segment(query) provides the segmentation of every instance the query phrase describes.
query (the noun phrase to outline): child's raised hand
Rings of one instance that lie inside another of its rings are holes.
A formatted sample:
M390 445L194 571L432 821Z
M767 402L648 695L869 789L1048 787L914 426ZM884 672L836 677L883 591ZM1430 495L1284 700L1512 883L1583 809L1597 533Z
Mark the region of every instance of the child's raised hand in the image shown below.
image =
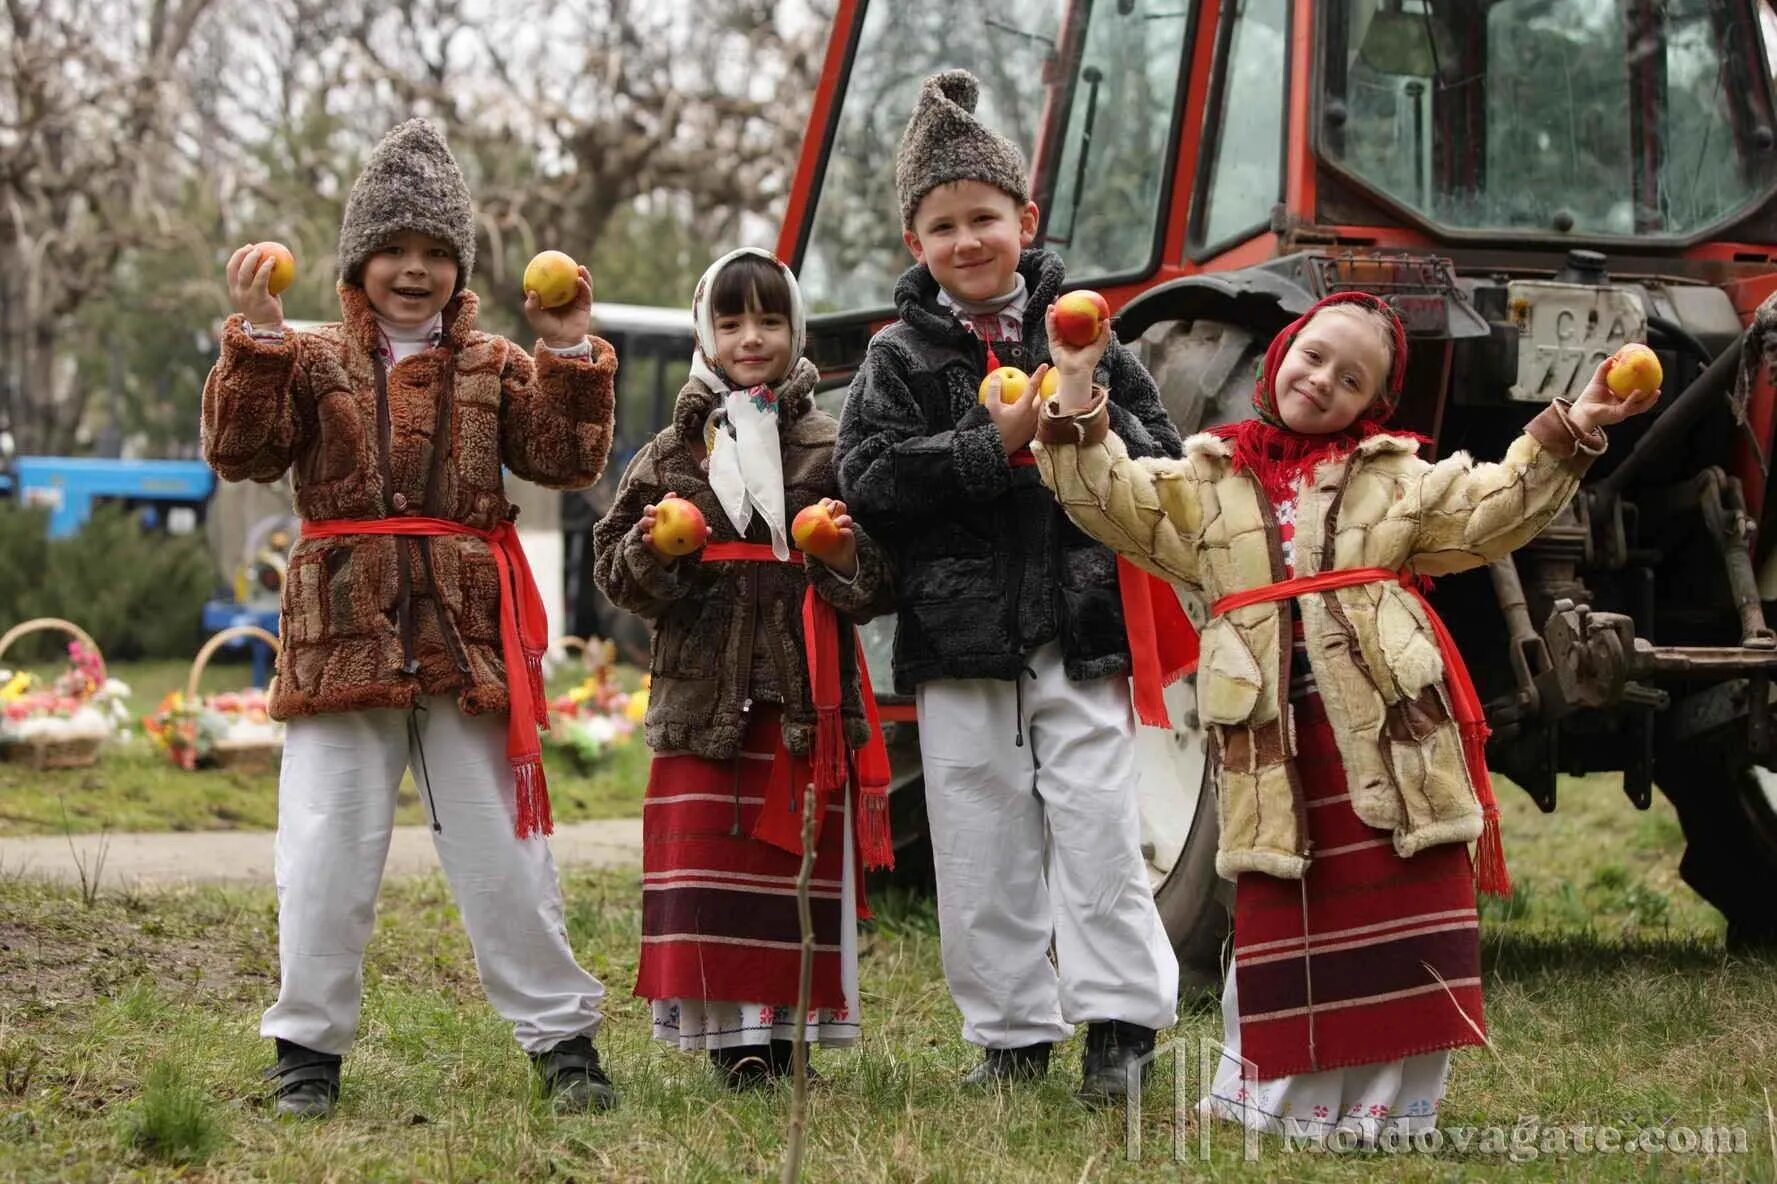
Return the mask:
M231 303L235 311L243 315L249 324L264 327L282 325L284 320L281 297L269 293L268 284L275 261L269 253L262 253L256 243L237 248L226 264L226 277Z
M1004 451L1009 456L1028 446L1035 437L1041 410L1040 384L1047 367L1040 367L1037 373L1032 376L1023 394L1015 403L1004 403L1000 397L1001 381L997 374L989 378L987 396L985 405L989 415L999 432Z
M524 313L533 331L548 345L559 350L578 346L590 333L593 292L590 274L585 266L579 266L575 296L565 304L549 309L543 308L535 291L525 293Z
M1649 410L1657 403L1661 392L1657 389L1639 392L1620 398L1607 386L1607 376L1615 363L1613 358L1607 358L1599 365L1589 383L1573 405L1570 417L1575 427L1588 432L1594 427L1607 427Z
M1098 336L1086 346L1078 347L1067 345L1057 336L1055 304L1051 304L1045 315L1050 353L1060 377L1056 397L1060 409L1071 412L1082 410L1090 403L1092 376L1098 364L1108 349L1111 341L1111 326L1108 318L1102 322Z

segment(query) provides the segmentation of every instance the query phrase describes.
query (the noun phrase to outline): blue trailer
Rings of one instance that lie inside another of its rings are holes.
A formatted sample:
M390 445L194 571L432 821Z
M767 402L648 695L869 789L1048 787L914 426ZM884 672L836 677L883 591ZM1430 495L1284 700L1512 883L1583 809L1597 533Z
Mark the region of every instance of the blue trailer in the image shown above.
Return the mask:
M99 504L118 503L140 510L147 524L192 528L202 521L204 510L216 486L215 475L205 463L195 460L141 460L24 456L13 459L8 467L0 467L0 497L14 497L20 504L48 508L50 538L64 538L77 532ZM189 518L182 523L183 511L189 511Z

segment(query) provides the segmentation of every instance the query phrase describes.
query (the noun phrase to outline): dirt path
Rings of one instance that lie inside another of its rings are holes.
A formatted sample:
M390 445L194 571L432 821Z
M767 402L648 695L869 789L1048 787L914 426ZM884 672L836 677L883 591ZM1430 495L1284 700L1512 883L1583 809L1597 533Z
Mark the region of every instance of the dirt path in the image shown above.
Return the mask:
M83 862L89 878L103 853L102 885L112 886L218 882L271 883L273 878L273 836L271 832L224 832L51 836L0 838L0 875L20 875L78 884ZM641 819L586 821L560 827L550 841L558 866L638 866L641 861ZM385 874L390 877L423 874L439 868L428 828L419 826L395 827Z

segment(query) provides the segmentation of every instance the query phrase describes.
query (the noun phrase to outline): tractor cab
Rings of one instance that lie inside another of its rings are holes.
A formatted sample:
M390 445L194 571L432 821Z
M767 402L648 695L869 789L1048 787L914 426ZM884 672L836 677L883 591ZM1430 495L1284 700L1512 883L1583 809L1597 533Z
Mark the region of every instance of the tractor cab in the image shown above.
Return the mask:
M1041 216L1038 243L1066 259L1070 284L1104 293L1183 432L1246 416L1255 365L1272 335L1322 295L1355 288L1384 296L1407 323L1412 347L1400 425L1432 438L1431 455L1500 456L1541 404L1578 394L1600 360L1631 340L1652 345L1667 375L1660 407L1619 430L1569 510L1511 560L1440 581L1434 596L1471 660L1493 730L1488 760L1552 811L1559 773L1619 775L1630 801L1645 808L1655 783L1676 804L1690 844L1683 875L1728 916L1731 937L1777 942L1777 793L1769 708L1777 645L1764 613L1777 591L1777 549L1759 528L1771 497L1773 395L1765 351L1777 351L1777 162L1777 12L1771 0L1021 0L966 7L930 0L841 0L778 248L799 274L811 312L809 352L836 391L855 373L872 332L890 319L893 283L908 265L893 189L893 154L922 79L941 68L968 67L982 83L981 116L1024 147ZM1163 915L1188 965L1218 939L1212 805L1188 680L1173 689L1174 734L1142 736L1144 831Z

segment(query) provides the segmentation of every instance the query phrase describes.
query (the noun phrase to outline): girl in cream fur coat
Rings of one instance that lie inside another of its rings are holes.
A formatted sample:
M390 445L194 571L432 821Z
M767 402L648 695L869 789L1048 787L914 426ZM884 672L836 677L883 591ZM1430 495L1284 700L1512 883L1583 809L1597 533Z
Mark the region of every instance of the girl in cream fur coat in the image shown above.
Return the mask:
M1149 571L1202 593L1212 610L1201 640L1197 692L1217 774L1220 874L1236 881L1234 957L1223 994L1226 1051L1203 1112L1263 1129L1321 1138L1343 1128L1372 1143L1388 1126L1407 1132L1434 1127L1453 1048L1484 1041L1475 889L1509 891L1484 756L1485 722L1459 653L1419 590L1424 579L1482 565L1528 542L1562 509L1605 444L1602 428L1653 406L1657 390L1619 401L1606 387L1607 360L1575 403L1558 400L1535 416L1499 463L1479 464L1459 453L1433 465L1417 454L1423 439L1384 426L1401 393L1408 347L1402 325L1382 300L1347 292L1319 302L1271 343L1253 401L1259 417L1189 438L1183 459L1131 459L1109 427L1089 374L1103 341L1079 351L1055 349L1063 383L1044 413L1036 447L1041 475L1077 525ZM1478 840L1478 878L1466 845Z

